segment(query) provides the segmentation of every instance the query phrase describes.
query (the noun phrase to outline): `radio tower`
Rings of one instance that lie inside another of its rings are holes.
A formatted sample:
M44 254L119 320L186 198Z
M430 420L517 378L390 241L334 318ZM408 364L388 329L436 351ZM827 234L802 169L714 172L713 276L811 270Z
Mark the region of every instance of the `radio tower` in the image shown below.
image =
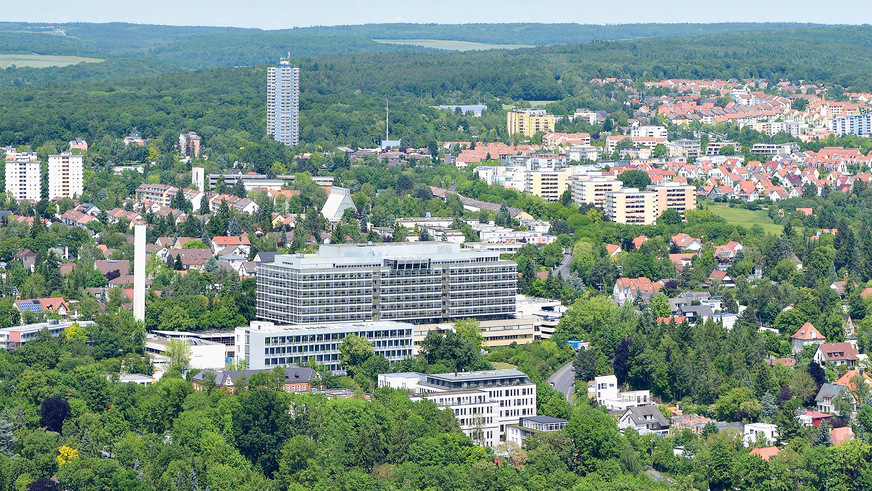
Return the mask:
M386 97L386 134L385 141L389 141L389 101Z

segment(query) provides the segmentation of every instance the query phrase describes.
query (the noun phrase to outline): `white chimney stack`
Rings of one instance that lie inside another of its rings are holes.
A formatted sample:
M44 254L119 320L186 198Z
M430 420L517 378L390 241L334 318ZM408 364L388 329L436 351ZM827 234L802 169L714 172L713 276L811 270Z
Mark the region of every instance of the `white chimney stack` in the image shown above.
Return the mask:
M138 321L145 321L145 301L146 279L146 224L136 224L134 228L134 290L133 307L134 319Z

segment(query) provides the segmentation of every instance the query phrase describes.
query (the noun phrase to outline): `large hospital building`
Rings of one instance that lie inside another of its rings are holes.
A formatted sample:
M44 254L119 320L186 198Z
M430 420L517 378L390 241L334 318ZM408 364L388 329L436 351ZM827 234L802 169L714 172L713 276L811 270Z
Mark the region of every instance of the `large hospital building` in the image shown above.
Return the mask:
M349 244L321 245L318 254L278 255L273 263L261 263L257 270L257 316L261 319L283 325L340 322L379 321L403 321L415 324L436 323L471 317L483 320L507 318L515 313L517 270L515 261L500 259L496 251L461 249L459 244L440 242L390 243L370 245Z

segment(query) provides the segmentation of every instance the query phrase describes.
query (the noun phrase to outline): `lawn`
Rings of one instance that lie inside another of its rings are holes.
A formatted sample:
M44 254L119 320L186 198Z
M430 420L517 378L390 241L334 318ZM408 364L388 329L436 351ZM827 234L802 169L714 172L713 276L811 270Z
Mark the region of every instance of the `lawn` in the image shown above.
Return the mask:
M41 55L31 54L0 54L0 69L8 68L14 65L18 67L31 67L35 68L60 67L86 62L93 63L97 63L105 61L101 59L72 56Z
M784 226L776 224L769 218L767 210L752 211L741 208L731 208L727 206L717 205L709 205L707 209L717 215L725 219L728 223L742 226L749 228L757 224L761 225L766 233L777 235L781 234Z
M411 45L444 50L457 51L485 50L500 49L509 49L530 48L535 46L527 45L511 45L491 44L472 42L452 40L416 39L374 39L371 40L379 43L392 44Z

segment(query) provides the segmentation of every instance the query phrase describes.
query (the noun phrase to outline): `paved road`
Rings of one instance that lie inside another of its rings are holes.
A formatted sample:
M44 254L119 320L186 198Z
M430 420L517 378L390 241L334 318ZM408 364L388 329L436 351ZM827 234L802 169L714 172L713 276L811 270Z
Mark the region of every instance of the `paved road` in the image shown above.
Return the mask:
M564 394L569 402L572 403L574 390L575 374L572 363L571 361L557 370L552 376L547 379L548 384L553 384L553 386L556 390Z
M572 253L565 253L561 263L556 266L555 269L563 278L564 280L568 278L569 274L570 274L569 265L572 259Z

